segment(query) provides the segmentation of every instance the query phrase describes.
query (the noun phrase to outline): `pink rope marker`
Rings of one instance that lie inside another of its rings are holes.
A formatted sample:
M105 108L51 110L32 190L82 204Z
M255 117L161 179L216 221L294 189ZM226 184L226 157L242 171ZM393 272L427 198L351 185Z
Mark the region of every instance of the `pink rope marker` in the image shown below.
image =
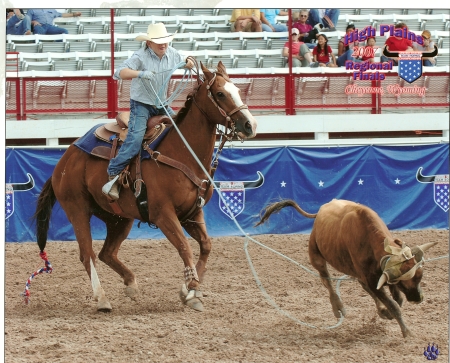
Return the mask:
M24 300L25 304L28 304L30 296L29 287L30 289L31 280L38 275L43 273L43 272L47 273L51 273L53 270L53 268L47 257L47 253L43 251L42 250L39 254L41 258L45 261L45 267L42 268L38 270L31 274L26 283L24 293L23 291L22 296L24 296Z

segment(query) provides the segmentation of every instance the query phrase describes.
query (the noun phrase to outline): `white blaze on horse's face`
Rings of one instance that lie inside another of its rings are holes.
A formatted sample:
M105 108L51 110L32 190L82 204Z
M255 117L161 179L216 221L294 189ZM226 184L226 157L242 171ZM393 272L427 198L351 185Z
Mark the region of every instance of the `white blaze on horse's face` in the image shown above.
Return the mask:
M240 132L238 133L239 137L246 138L252 138L256 136L257 121L249 111L248 109L244 109L240 111L243 114L251 128L251 134L245 135ZM234 84L230 82L226 82L224 86L223 86L225 90L229 93L237 108L238 107L243 105L243 103L239 93L239 88L234 85Z

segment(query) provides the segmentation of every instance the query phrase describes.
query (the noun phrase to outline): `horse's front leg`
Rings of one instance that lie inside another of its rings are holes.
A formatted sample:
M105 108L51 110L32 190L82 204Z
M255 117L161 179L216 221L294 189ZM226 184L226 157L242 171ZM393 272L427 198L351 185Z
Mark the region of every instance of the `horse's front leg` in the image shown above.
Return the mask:
M196 265L197 273L199 277L200 282L203 282L204 276L207 269L206 265L211 249L211 242L210 238L207 233L206 226L204 219L203 209L199 209L198 213L195 216L192 220L184 224L183 226L187 233L195 239L199 243L200 249L200 254L199 259Z
M200 281L193 258L193 252L188 240L184 234L180 223L174 213L170 214L160 213L158 219L155 223L175 247L177 250L184 263L184 278L185 282L182 286L180 293L180 297L183 302L190 307L198 311L203 311L203 304L201 300L202 294L199 289Z

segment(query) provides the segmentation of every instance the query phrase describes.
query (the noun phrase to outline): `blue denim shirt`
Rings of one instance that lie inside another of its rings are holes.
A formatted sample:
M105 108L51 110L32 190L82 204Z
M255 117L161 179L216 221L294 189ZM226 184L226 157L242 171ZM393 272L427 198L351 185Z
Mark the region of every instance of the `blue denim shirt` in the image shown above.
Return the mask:
M130 93L130 99L151 105L159 105L160 103L153 92L152 87L148 84L144 86L145 82L150 82L155 92L163 95L162 102L167 96L168 82L165 86L162 92L160 90L165 80L173 69L173 68L184 60L180 54L175 48L168 46L165 55L160 59L150 47L140 48L127 60L118 67L114 74L114 79L120 79L120 73L122 69L127 68L134 70L145 71L151 71L155 73L154 79L149 80L137 78L133 78L131 82Z
M53 20L58 17L62 17L62 13L59 12L54 9L28 9L27 14L30 17L31 21L38 21L41 25L46 24L53 25Z

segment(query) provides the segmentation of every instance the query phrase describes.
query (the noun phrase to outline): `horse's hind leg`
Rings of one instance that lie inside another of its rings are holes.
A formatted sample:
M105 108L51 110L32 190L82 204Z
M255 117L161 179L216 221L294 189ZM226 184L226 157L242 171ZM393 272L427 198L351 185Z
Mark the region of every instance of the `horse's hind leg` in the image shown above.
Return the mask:
M117 257L119 249L122 243L128 235L133 225L133 219L127 219L116 215L104 214L99 217L106 223L107 231L107 235L103 246L98 256L100 260L110 267L122 277L126 286L125 291L126 295L134 299L138 296L138 288L134 273L123 264Z
M207 269L206 266L207 262L211 249L211 241L209 236L208 236L204 219L203 210L200 210L196 215L192 222L186 222L183 226L187 233L195 239L199 243L200 249L200 255L196 267L197 272L200 282L203 282L204 276Z
M95 267L96 263L96 256L92 247L92 239L90 225L90 215L86 212L78 209L72 213L66 211L70 210L63 206L70 221L73 226L75 233L75 235L79 245L80 255L80 260L83 264L91 281L95 300L97 301L97 310L104 311L109 311L112 309L110 303L106 297L105 293L102 287L101 287Z

